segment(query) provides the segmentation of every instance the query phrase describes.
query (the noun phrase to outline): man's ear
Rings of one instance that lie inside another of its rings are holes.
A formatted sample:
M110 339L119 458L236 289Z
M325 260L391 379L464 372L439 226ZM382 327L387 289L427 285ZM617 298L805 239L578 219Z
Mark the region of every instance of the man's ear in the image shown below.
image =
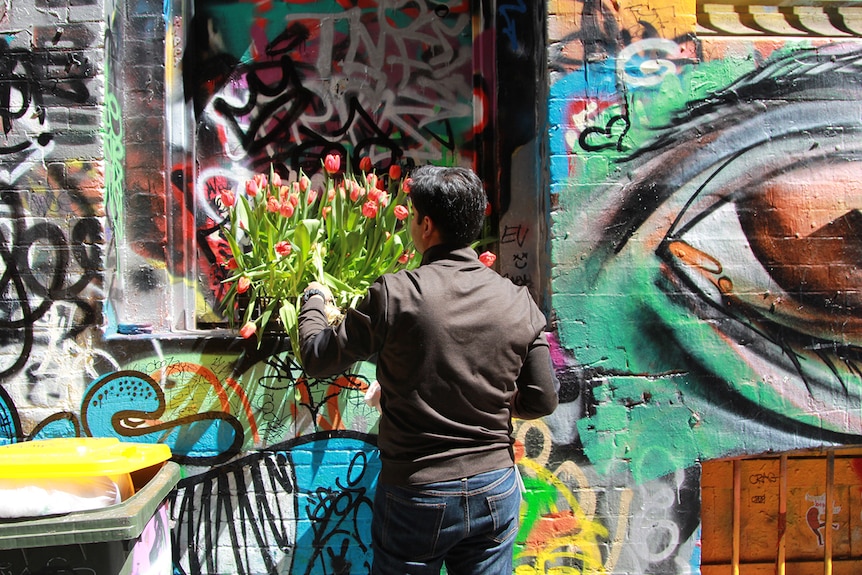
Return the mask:
M429 238L430 236L436 228L434 222L427 216L423 216L422 218L420 227L422 231L422 238Z
M431 218L424 215L421 223L422 237L425 242L426 247L430 247L439 243L441 243L440 234L439 230Z

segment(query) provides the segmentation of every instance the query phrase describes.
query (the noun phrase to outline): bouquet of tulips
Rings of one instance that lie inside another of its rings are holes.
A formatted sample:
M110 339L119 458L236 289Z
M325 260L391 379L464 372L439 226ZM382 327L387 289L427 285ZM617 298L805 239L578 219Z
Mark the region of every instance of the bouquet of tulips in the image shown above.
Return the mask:
M287 182L271 169L268 174L256 174L240 192L222 190L219 200L228 213L221 230L230 247L232 258L226 262L228 277L224 280L228 287L222 300L222 307L232 327L239 326L239 334L245 338L257 337L260 344L265 326L276 316L290 337L295 356L299 359L297 322L301 294L310 281L317 281L329 287L336 301L328 311L331 322L336 323L343 312L356 304L379 275L418 265L409 231L410 210L407 205L409 179L403 178L399 166L393 165L384 176L376 174L368 157L361 160L359 173L341 173L341 158L333 154L326 157L323 163L324 184L322 190L316 188L302 171L294 181Z

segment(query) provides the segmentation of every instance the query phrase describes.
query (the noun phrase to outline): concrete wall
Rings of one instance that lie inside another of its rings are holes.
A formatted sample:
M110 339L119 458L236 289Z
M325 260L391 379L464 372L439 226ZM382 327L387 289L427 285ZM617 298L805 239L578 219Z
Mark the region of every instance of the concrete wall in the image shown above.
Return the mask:
M407 166L432 161L477 166L487 183L499 224L500 272L531 288L551 318L562 401L557 413L541 421L515 423L519 463L527 487L516 554L517 572L690 573L700 569L700 463L717 458L860 441L859 296L859 45L850 12L795 18L773 10L761 18L717 14L696 23L694 3L505 2L393 3L43 2L6 2L0 22L4 35L2 176L0 354L0 442L63 436L99 436L168 444L186 473L172 504L175 571L182 573L367 573L371 556L369 524L378 460L374 441L378 414L361 400L374 369L322 381L307 379L276 336L257 348L226 331L217 306L221 285L218 191L274 163L283 171L314 170L328 151ZM798 30L795 39L763 36L768 26ZM799 25L817 31L820 38L801 37Z

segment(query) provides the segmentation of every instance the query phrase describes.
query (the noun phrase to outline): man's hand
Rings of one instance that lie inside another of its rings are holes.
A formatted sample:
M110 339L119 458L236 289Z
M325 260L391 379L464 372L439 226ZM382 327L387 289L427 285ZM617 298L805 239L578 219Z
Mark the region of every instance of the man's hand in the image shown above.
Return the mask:
M331 290L325 285L319 282L313 281L307 285L304 291L315 289L319 290L325 294L325 299L326 303L331 303L333 300L333 296Z
M380 402L381 388L379 382L375 379L368 387L364 396L364 401L369 407L373 407L380 411Z

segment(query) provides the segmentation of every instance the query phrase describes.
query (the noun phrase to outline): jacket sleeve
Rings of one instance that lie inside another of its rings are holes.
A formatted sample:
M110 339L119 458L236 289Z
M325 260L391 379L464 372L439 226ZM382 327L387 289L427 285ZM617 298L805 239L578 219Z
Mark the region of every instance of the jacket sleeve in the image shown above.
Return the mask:
M376 353L380 338L376 332L382 312L378 310L383 301L381 294L384 290L383 283L379 281L372 285L364 299L353 309L348 310L342 323L336 327L328 326L323 303L320 298L313 298L303 305L298 318L298 328L302 366L307 375L317 378L329 377L342 373L354 363L368 359Z
M534 342L529 347L526 358L516 383L516 390L512 400L512 416L521 419L536 419L551 414L556 408L558 404L559 383L554 372L550 356L549 344L544 333L540 333Z

